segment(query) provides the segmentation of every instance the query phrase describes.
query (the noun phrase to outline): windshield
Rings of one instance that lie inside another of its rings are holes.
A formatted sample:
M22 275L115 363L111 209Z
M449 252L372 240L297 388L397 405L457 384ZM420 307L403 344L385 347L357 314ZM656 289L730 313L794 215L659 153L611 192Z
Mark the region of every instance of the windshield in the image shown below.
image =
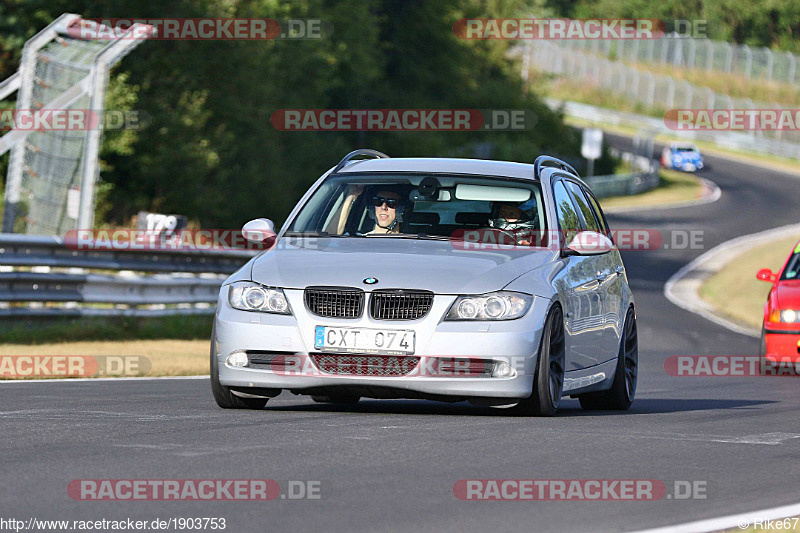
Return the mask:
M500 241L524 246L547 245L543 241L546 232L543 200L538 182L489 177L436 176L384 174L380 175L339 175L327 179L311 197L288 226L287 234L308 233L328 236L473 240L477 242Z
M799 244L794 253L788 262L785 268L781 277L781 280L793 280L800 279L800 246Z
M691 146L678 146L676 149L677 152L683 152L681 153L690 152L696 152L697 150L695 147Z

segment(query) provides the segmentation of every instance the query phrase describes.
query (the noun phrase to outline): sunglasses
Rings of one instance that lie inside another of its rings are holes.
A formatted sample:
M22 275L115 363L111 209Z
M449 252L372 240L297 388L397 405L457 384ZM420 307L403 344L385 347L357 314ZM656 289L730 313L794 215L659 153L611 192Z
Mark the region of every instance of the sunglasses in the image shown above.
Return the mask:
M389 209L394 209L399 205L399 200L394 198L386 198L379 196L373 196L372 200L375 207L380 207L385 203Z

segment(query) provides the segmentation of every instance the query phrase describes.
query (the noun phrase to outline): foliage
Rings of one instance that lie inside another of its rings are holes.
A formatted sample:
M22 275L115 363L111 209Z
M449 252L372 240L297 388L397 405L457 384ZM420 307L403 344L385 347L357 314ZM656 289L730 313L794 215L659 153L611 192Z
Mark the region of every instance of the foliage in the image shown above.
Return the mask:
M92 0L9 0L0 9L0 21L6 16L0 46L0 75L9 75L15 67L22 42L62 12L73 12L89 18L132 17L253 17L322 19L333 24L333 34L323 39L258 41L183 41L155 40L145 43L123 60L112 79L110 105L143 111L150 117L145 130L106 134L102 155L103 202L98 222L123 223L139 210L182 213L208 227L238 227L247 219L265 215L280 223L308 186L350 150L368 146L396 156L473 156L489 146L488 157L530 162L540 153L550 153L579 163L579 134L523 87L517 62L509 58L509 41L464 41L453 35L452 24L461 17L515 15L525 2L487 2L479 0L314 0L279 2L272 0L142 0L135 2ZM472 109L526 109L537 115L536 126L523 132L283 132L273 128L269 117L278 109L366 109L375 108Z

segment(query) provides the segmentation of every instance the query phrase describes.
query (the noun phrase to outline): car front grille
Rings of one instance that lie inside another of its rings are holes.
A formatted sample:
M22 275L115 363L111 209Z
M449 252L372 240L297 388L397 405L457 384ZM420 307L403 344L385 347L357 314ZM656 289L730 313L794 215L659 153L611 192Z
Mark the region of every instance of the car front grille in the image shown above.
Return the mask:
M318 316L332 318L358 318L363 314L364 300L364 293L361 289L344 287L307 287L304 292L304 298L306 306L310 312Z
M434 294L429 291L414 291L399 289L373 291L370 302L370 316L375 319L386 320L412 320L424 317L431 309Z
M325 374L376 376L385 376L389 377L404 376L413 371L420 361L420 357L408 356L358 355L324 354L312 354L311 357L316 366Z

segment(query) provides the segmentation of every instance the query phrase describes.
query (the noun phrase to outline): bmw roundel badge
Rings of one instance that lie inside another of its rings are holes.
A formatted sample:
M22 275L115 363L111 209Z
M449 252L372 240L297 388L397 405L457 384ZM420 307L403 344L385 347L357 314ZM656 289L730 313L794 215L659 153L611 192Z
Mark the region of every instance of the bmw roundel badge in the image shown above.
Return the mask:
M370 284L368 285L376 284L379 280L376 278L372 277L368 277L363 280L363 282L366 284Z

